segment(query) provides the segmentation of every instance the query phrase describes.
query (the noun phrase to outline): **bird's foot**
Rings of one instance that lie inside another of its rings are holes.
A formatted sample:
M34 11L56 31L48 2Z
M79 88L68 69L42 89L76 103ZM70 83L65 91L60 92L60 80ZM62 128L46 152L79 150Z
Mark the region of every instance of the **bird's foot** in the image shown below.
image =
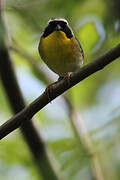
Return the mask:
M66 79L69 86L70 83L72 72L68 72L64 77L65 81Z
M45 92L47 95L49 101L51 102L51 96L50 98L52 91L52 87L56 84L63 79L63 77L59 77L57 81L50 84L50 86L49 84L45 90Z
M67 80L68 86L70 84L71 76L72 72L68 72L64 77L59 77L57 81L52 83L49 85L47 87L45 91L45 92L47 95L49 102L51 102L51 99L52 87L63 79Z

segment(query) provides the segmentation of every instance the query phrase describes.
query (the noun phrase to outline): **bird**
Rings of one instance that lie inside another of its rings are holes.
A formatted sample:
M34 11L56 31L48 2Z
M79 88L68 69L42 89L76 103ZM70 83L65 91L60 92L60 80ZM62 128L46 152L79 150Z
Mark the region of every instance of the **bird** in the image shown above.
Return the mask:
M84 57L84 55L82 47L80 43L73 33L72 29L69 25L67 20L64 18L51 18L48 22L48 23L43 32L40 38L40 41L38 46L38 50L41 57L41 58L49 68L59 76L58 80L49 85L48 86L45 91L47 95L49 101L51 101L51 100L50 96L52 91L51 89L53 85L54 85L63 79L67 79L68 84L69 84L71 76L72 73L80 69L83 63Z
M51 18L48 22L48 23L44 30L42 35L41 36L38 48L40 56L45 63L51 70L57 74L58 74L59 78L63 78L68 74L76 71L79 70L83 63L84 57L83 49L82 48L80 43L73 33L72 29L69 25L67 20L64 18Z

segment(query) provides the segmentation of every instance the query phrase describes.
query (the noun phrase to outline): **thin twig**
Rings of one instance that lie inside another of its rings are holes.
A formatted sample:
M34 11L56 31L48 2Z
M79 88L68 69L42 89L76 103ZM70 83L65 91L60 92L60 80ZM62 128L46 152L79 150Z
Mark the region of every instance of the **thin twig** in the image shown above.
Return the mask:
M90 63L81 68L78 72L74 72L71 76L69 84L68 81L65 79L61 80L60 82L55 84L52 88L51 94L50 95L50 99L49 99L47 94L46 91L34 101L20 112L10 119L7 122L0 126L0 139L1 139L17 128L24 122L27 120L28 120L34 116L35 114L49 103L51 98L51 101L63 93L67 90L75 85L84 79L88 77L97 71L101 70L102 69L107 65L119 57L120 57L120 44L118 44L118 45L110 50L106 53Z
M86 148L88 152L89 155L90 153L90 157L92 169L93 175L95 179L96 180L104 180L104 178L102 170L98 159L97 154L95 151L95 148L94 148L91 140L90 139L85 126L85 123L81 117L80 117L78 112L73 108L72 111L72 117L74 125L77 131L78 135L81 140L83 144Z
M96 180L104 180L104 178L100 164L96 153L95 152L92 142L89 137L85 124L85 122L82 118L77 110L72 104L68 96L66 96L63 98L67 101L66 102L68 109L69 116L72 118L70 118L71 126L72 126L75 133L79 140L83 145L88 153L89 155L90 153L90 159L92 170L92 174L94 175L92 175L95 179Z
M36 76L40 78L40 80L42 79L45 84L51 83L53 81L49 78L51 77L49 77L44 73L40 67L40 64L39 59L38 59L34 57L24 50L24 48L19 45L18 42L17 43L14 39L15 46L9 46L9 50L11 50L18 54L26 60L31 66L31 67L38 76Z

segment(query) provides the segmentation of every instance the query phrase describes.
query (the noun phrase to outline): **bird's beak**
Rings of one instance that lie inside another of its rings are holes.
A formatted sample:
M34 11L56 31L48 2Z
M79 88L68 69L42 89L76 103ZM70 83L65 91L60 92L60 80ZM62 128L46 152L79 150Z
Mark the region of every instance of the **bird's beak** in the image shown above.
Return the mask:
M57 23L56 30L57 31L61 30L61 26L58 24Z

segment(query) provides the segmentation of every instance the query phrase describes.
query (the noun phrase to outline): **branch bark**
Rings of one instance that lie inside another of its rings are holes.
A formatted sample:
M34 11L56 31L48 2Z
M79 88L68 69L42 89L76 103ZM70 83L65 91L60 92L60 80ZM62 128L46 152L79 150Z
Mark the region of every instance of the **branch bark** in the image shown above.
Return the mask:
M47 93L46 95L46 91L34 101L20 112L10 119L7 122L0 126L0 139L4 138L7 135L13 131L21 125L27 120L31 119L37 112L47 105L47 104L58 96L65 92L67 90L75 85L84 79L88 77L94 73L102 69L107 65L119 57L120 57L120 44L118 44L118 45L110 50L106 53L90 63L81 68L78 72L74 72L71 76L69 84L66 79L64 79L59 82L52 87L52 90L50 94L50 98L49 100Z

